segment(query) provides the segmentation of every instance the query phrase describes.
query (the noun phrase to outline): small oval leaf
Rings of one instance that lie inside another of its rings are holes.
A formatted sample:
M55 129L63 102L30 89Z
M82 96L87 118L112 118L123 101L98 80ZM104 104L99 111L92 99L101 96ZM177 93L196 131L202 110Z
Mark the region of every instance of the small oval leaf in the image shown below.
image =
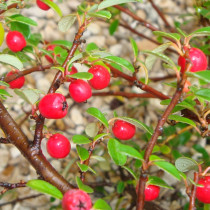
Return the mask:
M190 158L186 157L182 157L178 158L175 162L175 165L178 170L182 172L186 172L192 170L198 170L198 163L194 160Z
M18 69L21 70L23 69L23 65L21 61L16 57L12 55L6 54L0 54L0 62L13 66Z

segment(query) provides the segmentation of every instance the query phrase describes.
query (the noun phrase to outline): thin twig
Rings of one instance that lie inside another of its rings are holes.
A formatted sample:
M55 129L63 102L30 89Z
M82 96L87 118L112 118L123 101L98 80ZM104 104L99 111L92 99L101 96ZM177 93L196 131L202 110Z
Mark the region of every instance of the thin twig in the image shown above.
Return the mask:
M5 189L1 191L1 194L3 194L9 190L12 189L26 187L26 182L21 181L18 183L12 183L0 182L0 187L2 187Z
M196 185L192 185L192 187L190 195L189 210L196 210L195 205L196 191L196 187L197 189ZM197 184L199 180L199 176L198 172L194 172L194 182Z

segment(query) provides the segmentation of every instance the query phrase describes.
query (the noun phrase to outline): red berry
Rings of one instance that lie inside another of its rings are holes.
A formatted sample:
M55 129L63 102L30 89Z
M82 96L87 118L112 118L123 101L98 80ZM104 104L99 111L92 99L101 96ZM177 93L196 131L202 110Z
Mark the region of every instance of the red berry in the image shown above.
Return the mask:
M47 150L51 157L56 158L64 158L69 154L71 147L69 140L64 136L58 133L56 133L49 138L47 142Z
M41 114L42 115L46 118L51 119L59 119L65 117L67 113L68 105L66 101L66 99L62 94L58 93L51 93L46 95L40 100L39 105L39 110Z
M206 56L200 49L194 48L190 48L189 51L189 55L192 63L192 67L190 71L190 72L194 72L206 70L207 68L207 60ZM178 60L178 65L181 66L181 72L183 73L185 69L185 65L186 61L184 57L180 56Z
M57 46L55 45L50 45L45 49L48 51L54 51L54 48ZM51 63L53 63L53 60L50 56L46 55L45 56L46 60ZM53 56L56 54L52 53Z
M198 183L199 184L205 186L203 187L197 187L196 192L196 196L198 200L204 203L209 204L210 204L210 176L206 176L202 178L201 178Z
M108 70L103 66L99 65L96 65L92 67L88 70L88 72L93 74L93 77L90 81L89 79L89 84L95 89L100 90L105 88L109 85L110 79L110 75Z
M51 8L49 6L40 0L36 0L37 5L40 9L44 10L48 10ZM49 0L52 1L54 0Z
M26 41L23 35L18 31L9 31L6 37L6 41L7 45L11 51L16 52L21 51L26 45Z
M77 73L78 73L78 71L76 67L72 66L71 69L71 71L68 71L68 69L66 69L64 74L65 76L70 75ZM68 82L71 82L75 80L76 79L72 78L66 77Z
M25 80L25 77L23 76L21 77L20 77L10 82L9 83L11 89L15 89L16 88L20 89L24 84ZM7 77L16 73L20 71L16 69L15 71L11 71L5 76Z
M113 125L112 129L114 136L121 140L128 140L132 138L135 134L136 129L135 126L125 121L121 120L117 120L116 122L115 120L114 127Z
M82 102L84 102L92 96L92 91L90 86L86 81L79 79L72 81L69 86L69 91L70 95L72 98L74 100L79 103Z
M81 190L77 189L73 189L68 191L64 194L64 196L62 200L62 206L63 210L90 210L92 208L92 204L90 196L85 192Z

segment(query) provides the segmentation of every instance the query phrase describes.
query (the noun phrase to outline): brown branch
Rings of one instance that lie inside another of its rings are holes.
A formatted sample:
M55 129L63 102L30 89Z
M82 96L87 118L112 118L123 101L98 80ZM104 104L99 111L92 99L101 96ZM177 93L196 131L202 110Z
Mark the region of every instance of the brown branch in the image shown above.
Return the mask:
M9 139L5 138L2 138L1 136L0 141L0 145L1 143L4 144L10 144L10 143Z
M113 92L114 91L110 91L106 92L95 92L91 94L94 96L122 96L126 98L156 98L156 96L152 95L154 94L146 93L139 93L141 94L135 93L131 93L119 91Z
M40 65L27 69L22 71L18 71L18 72L4 78L4 81L8 83L18 78L32 73L38 71L43 71L52 67L53 65L51 64L49 64L45 66Z
M18 198L14 200L0 204L0 207L7 205L17 204L15 203L19 202L23 202L22 201L34 198L39 197L45 195L43 194L36 194L38 195L34 195L21 198Z
M169 97L158 91L148 85L147 85L140 81L137 81L137 78L134 76L132 77L126 74L111 66L110 64L106 63L107 67L108 65L110 69L113 74L114 77L120 77L126 79L126 80L131 82L135 84L136 86L145 91L152 94L153 95L158 98L162 100L169 99Z
M170 75L168 75L161 77L152 77L148 79L152 81L154 82L158 82L164 80L176 78L176 75L174 74Z
M7 7L7 10L0 10L0 15L7 11L8 10L14 8L18 8L18 3L13 3L15 4L11 4L11 5Z
M9 190L13 189L18 188L26 187L26 182L21 181L18 183L12 183L0 182L0 187L3 187L4 189L5 190L1 191L1 194L3 194Z
M140 24L153 31L155 31L160 30L148 22L141 18L136 15L130 11L130 10L119 5L115 5L114 7L130 16L131 17L139 22Z
M161 19L162 19L166 26L171 32L175 32L174 27L173 29L167 20L165 16L161 11L155 4L153 1L154 0L149 0L149 2L150 2L152 6L156 11L159 15Z
M175 93L169 105L166 109L164 113L159 121L153 134L148 144L147 145L146 150L144 156L144 161L141 171L142 169L141 174L139 179L140 181L138 191L137 204L136 209L139 210L143 210L144 204L144 191L146 183L147 177L147 171L149 167L149 158L156 143L158 138L162 133L163 129L163 125L164 125L168 117L175 106L178 102L181 96L185 82L186 82L187 78L185 74L183 74L181 79L177 86L176 92ZM186 66L186 71L188 71L191 69L192 65L191 63L187 63Z
M197 189L196 185L192 185L192 187L190 195L189 210L194 210L195 209L195 205L196 191L196 187ZM199 180L199 173L198 172L194 172L194 182L197 184Z

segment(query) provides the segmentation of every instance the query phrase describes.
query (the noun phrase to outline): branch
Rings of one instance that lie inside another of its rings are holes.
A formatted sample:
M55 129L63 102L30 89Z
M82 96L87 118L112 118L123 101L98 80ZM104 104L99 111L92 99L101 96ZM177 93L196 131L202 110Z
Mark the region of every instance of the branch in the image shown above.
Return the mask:
M1 194L3 194L9 190L13 189L18 188L26 187L26 182L20 181L19 183L15 183L11 184L11 183L0 182L0 187L3 187L4 189L5 190L1 191Z
M158 82L164 80L176 78L176 75L174 74L170 75L168 75L161 77L152 77L148 79L152 81L154 82Z
M8 83L20 77L24 76L28 74L30 74L37 71L43 71L52 67L53 65L51 64L49 64L45 66L40 65L33 67L32 68L21 71L18 71L18 72L4 78L4 81Z
M196 187L197 189L196 185L192 185L192 189L190 195L189 210L194 210L195 209L195 205L196 191ZM199 180L199 176L198 172L194 172L194 182L197 184Z
M10 144L10 143L9 139L1 137L0 140L0 145L1 143L4 144Z
M0 10L0 15L7 11L8 10L14 8L18 8L18 3L13 3L15 4L11 4L11 5L7 7L7 10Z
M152 94L148 93L143 93L137 94L139 93L132 93L119 91L113 92L114 91L109 91L107 92L96 92L91 94L94 96L122 96L129 99L130 98L155 98L157 97Z
M176 32L175 31L171 26L164 15L160 10L155 4L153 1L154 0L149 0L149 1L153 7L159 15L161 19L162 19L165 24L167 28L170 28L168 29L172 32Z
M185 82L186 82L187 78L185 74L183 74L181 80L177 85L177 88L175 93L169 105L166 109L160 120L157 125L153 135L152 136L146 148L146 150L144 156L144 161L140 177L140 179L138 191L137 205L136 209L139 210L143 210L144 204L144 191L147 179L147 171L149 167L149 158L156 143L158 138L162 133L163 129L163 125L164 125L168 117L175 106L178 102L181 96ZM186 63L186 71L188 71L191 69L192 65L191 63Z

